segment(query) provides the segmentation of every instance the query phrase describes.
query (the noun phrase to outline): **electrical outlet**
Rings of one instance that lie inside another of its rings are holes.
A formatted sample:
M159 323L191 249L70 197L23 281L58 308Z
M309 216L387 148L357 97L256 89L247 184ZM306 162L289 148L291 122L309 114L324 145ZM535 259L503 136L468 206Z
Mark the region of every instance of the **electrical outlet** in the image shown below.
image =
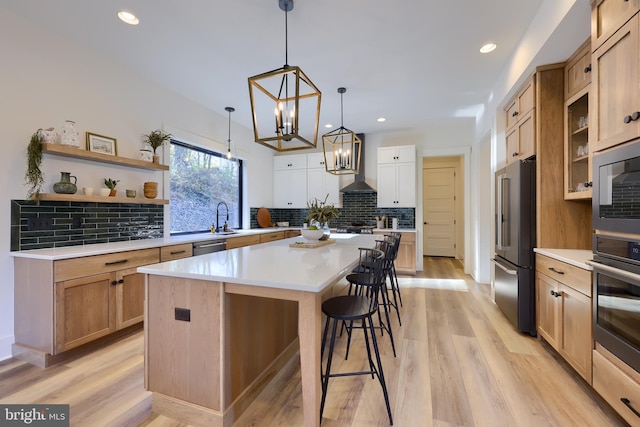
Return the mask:
M51 230L53 229L53 218L28 218L28 231L32 231Z
M190 309L180 308L176 307L175 310L175 320L179 320L183 321L190 322Z

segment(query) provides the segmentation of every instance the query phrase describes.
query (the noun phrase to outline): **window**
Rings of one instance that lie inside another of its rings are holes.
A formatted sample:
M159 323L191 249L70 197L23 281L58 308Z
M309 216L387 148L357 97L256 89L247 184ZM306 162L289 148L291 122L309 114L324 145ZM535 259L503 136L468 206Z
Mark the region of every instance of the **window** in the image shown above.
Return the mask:
M226 208L221 202L228 206L228 224L230 228L242 228L242 161L234 159L229 160L221 154L205 149L189 145L179 141L171 140L170 147L170 234L184 234L210 231L211 226L216 224L216 210L220 215L220 228L227 218Z

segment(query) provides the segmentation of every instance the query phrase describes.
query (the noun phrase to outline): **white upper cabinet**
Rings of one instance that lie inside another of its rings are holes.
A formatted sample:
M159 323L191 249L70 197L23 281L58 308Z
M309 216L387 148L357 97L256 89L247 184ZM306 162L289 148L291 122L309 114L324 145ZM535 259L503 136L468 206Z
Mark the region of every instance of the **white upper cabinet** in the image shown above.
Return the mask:
M274 159L273 199L274 208L305 208L307 203L307 155L303 154L297 154L295 155L275 156Z
M383 147L378 148L377 186L378 190L377 195L378 207L415 207L416 201L415 191L416 191L415 181L416 177L415 160L416 156L415 151L415 146L409 146Z

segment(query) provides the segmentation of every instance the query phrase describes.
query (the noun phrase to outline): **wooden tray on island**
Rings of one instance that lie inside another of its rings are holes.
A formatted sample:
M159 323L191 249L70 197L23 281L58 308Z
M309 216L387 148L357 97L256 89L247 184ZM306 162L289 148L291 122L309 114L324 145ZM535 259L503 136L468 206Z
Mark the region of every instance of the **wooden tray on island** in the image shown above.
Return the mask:
M335 243L337 241L334 239L326 239L328 240L320 241L303 241L291 243L290 242L289 246L295 248L315 248L324 246Z

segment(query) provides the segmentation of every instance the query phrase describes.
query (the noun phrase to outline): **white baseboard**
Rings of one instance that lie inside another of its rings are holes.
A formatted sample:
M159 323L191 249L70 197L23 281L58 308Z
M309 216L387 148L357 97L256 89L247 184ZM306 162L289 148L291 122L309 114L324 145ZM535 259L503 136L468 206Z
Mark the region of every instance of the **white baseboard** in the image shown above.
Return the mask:
M12 357L12 351L11 349L12 345L15 341L14 335L8 335L10 336L0 337L0 361L8 359Z

